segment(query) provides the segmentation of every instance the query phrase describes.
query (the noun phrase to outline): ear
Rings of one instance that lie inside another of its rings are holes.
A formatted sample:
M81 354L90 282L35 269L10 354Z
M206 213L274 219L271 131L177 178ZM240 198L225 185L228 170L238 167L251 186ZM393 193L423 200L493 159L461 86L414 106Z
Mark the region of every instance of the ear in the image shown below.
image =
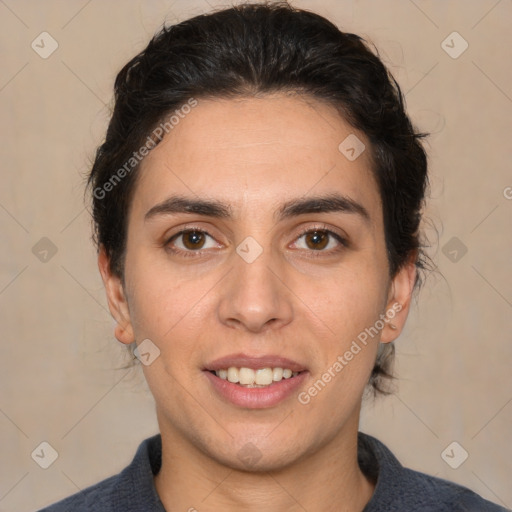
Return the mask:
M417 273L416 265L415 264L417 253L414 253L405 264L401 267L392 280L388 296L388 300L384 314L386 315L385 324L381 334L381 343L387 343L394 341L401 333L405 324L408 314Z
M110 312L117 324L115 328L115 336L120 343L129 344L134 341L134 336L130 318L128 305L121 280L118 276L113 274L110 267L110 261L103 246L101 246L98 255L98 266L105 288Z

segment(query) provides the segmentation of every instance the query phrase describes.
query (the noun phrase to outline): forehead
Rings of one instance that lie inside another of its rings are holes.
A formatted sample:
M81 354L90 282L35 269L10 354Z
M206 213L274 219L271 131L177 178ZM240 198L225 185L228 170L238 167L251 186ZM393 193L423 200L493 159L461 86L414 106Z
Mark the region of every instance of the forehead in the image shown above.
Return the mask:
M181 119L141 164L134 200L134 209L147 210L171 194L214 198L233 205L233 211L237 212L250 204L259 211L286 200L308 195L319 195L338 191L360 203L365 203L372 216L378 214L380 198L371 168L371 160L368 143L364 135L350 126L333 107L309 97L277 94L256 98L218 99L198 99L197 105ZM355 151L365 150L354 160L353 153L345 151L355 144Z

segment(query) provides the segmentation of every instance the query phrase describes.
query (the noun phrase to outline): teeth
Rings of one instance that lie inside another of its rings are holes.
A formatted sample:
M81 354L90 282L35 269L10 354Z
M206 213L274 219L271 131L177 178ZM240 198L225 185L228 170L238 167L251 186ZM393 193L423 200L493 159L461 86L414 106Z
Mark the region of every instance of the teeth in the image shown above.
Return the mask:
M227 371L227 380L230 382L234 383L238 383L239 381L239 371L238 369L234 367L230 367ZM220 376L219 374L222 370L218 372L217 371L217 376L221 377Z
M243 385L250 384L254 384L255 382L255 371L249 368L242 367L239 371L239 383Z
M260 369L256 370L255 375L255 379L254 383L260 385L268 385L272 383L273 381L273 370L270 368L263 368L265 369Z
M293 372L289 369L284 369L280 367L272 368L269 367L255 370L250 368L244 367L239 368L235 367L231 367L215 371L215 374L220 378L228 381L232 383L237 383L246 387L265 387L275 382L280 382L283 378L287 379L297 375L300 372Z
M283 377L283 369L278 367L273 369L273 380L277 382L278 381L280 381Z

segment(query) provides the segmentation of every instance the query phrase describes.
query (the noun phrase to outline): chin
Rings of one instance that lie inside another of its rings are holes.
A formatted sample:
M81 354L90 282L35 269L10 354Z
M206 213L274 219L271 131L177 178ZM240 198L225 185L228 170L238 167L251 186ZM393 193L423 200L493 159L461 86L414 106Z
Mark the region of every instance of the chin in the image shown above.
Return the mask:
M303 454L303 448L296 445L292 446L286 446L282 440L276 440L273 442L269 439L262 438L251 441L246 438L237 440L230 447L226 446L227 451L220 453L208 450L210 457L219 463L234 470L253 473L261 473L273 471L279 471L295 463Z
M283 457L283 453L273 453L265 455L253 445L248 450L244 446L241 451L233 454L226 458L218 461L222 464L236 471L251 473L258 473L277 472L286 468L294 463L296 459L294 458Z

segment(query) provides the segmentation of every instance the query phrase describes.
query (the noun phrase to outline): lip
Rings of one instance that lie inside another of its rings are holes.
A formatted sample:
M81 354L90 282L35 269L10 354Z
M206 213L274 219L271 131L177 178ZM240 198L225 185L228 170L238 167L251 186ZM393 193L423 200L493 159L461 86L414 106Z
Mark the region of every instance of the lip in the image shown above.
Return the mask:
M309 371L303 371L294 377L275 382L264 388L247 388L220 378L210 371L204 369L203 373L209 381L216 393L225 401L238 407L250 409L261 409L275 406L297 392L298 389L307 377ZM261 367L270 367L271 365L264 366ZM225 368L225 366L221 366L218 368Z
M284 369L288 368L293 372L304 372L307 368L298 362L290 359L275 355L255 356L251 356L241 353L236 354L232 354L215 360L205 365L204 370L215 371L222 369L226 369L230 367L245 367L254 369L271 368L280 367Z

